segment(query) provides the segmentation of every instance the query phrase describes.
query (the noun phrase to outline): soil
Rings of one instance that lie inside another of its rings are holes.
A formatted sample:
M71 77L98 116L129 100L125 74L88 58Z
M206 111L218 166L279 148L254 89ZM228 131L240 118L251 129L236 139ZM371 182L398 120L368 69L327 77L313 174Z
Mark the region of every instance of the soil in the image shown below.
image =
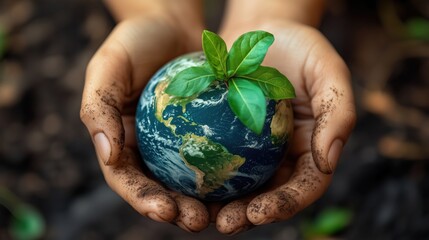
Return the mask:
M219 234L213 225L199 234L189 234L174 226L156 223L141 216L109 189L102 176L89 135L79 118L79 112L86 65L116 23L99 0L83 0L1 0L0 5L0 29L6 34L7 46L0 63L0 188L6 188L23 201L39 210L48 226L42 239L282 239L302 239L302 223L311 220L326 207L346 208L353 213L351 223L330 237L340 239L429 239L429 39L415 36L407 30L405 23L414 18L429 19L429 2L422 0L403 1L397 0L387 1L357 0L347 1L333 0L329 2L321 30L344 58L351 71L358 113L357 125L345 148L329 189L321 199L289 221L254 228L248 232L227 238ZM206 1L208 28L213 30L217 28L224 2ZM11 216L6 209L0 206L0 239L11 239L8 232Z

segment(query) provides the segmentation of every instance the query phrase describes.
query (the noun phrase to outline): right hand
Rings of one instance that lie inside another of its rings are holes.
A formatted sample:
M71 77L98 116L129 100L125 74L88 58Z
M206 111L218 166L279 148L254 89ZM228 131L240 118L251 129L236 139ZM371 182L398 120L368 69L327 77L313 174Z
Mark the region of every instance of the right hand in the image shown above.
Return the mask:
M88 65L81 109L81 118L88 130L95 146L101 169L109 186L141 214L157 221L164 222L171 222L188 231L200 231L209 225L209 216L207 208L198 200L167 190L147 175L147 170L141 170L141 164L138 156L134 129L135 119L135 111L138 99L149 78L164 64L175 57L188 52L199 50L201 45L200 36L202 29L194 28L195 35L189 36L189 32L182 31L173 21L147 15L133 18L120 22L94 56Z

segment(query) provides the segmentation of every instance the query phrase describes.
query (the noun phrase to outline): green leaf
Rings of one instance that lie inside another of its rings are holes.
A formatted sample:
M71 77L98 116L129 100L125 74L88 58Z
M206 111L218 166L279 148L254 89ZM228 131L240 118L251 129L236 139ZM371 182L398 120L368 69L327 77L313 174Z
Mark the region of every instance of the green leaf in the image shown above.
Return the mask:
M352 214L350 210L345 208L327 208L320 213L314 220L312 223L308 224L305 228L305 234L310 237L311 236L327 236L332 235L343 229L349 225L352 219Z
M429 21L423 18L412 18L406 22L406 27L409 37L411 37L417 39L425 40L429 40Z
M265 122L266 114L266 100L261 89L254 83L244 79L234 78L229 80L228 102L232 110L244 125L250 129L257 134L261 134Z
M227 65L228 71L228 76L231 77L235 75L244 75L249 74L257 69L260 65L265 57L266 53L268 49L274 41L273 35L267 32L263 31L252 31L254 32L249 32L242 35L234 42L232 47L228 55Z
M295 91L293 86L287 78L275 68L260 66L257 70L247 75L239 76L239 77L253 81L257 83L263 92L265 96L271 99L277 100L282 99L295 98Z
M188 97L201 92L207 88L216 78L212 71L208 68L203 66L197 67L191 67L184 70L178 73L171 81L165 91L167 94L180 97Z
M13 211L13 217L9 230L14 239L27 239L25 240L34 239L39 239L45 230L45 222L41 214L37 210L30 206L22 204Z
M214 33L206 30L204 30L202 36L202 42L204 53L206 57L207 61L210 65L217 79L225 79L227 74L226 61L228 56L227 47L224 41L221 37Z

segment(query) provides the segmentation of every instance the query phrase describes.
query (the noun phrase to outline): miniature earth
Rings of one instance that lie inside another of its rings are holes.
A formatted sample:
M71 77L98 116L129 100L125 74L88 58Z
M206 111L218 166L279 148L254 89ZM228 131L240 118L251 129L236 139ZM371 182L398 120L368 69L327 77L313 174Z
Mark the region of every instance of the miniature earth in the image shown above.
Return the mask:
M148 83L139 100L136 115L136 132L139 149L145 163L157 179L173 190L208 201L218 201L237 197L253 191L269 179L281 163L293 131L293 118L291 105L289 100L273 101L267 101L267 115L262 135L257 135L243 125L231 110L227 101L227 86L223 83L215 83L200 95L187 98L181 98L168 95L164 91L173 77L182 70L189 67L203 65L206 61L203 52L198 52L182 56L168 63L157 72Z

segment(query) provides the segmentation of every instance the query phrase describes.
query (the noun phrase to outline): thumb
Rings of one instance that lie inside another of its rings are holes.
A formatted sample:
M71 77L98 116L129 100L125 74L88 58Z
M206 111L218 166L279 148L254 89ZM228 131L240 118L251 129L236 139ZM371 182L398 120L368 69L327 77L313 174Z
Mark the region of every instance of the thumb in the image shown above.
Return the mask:
M337 54L333 51L331 61L325 61L323 69L323 73L317 73L318 79L316 79L313 88L318 90L313 94L312 104L315 120L315 124L312 135L311 144L312 155L316 165L320 171L326 174L332 173L336 167L339 158L343 148L355 124L356 118L353 97L353 93L350 84L350 77L349 72L344 63Z
M106 42L98 51L91 60L87 68L80 115L90 134L94 144L98 158L106 164L113 164L119 157L124 147L125 135L121 114L125 97L126 83L130 81L129 77L131 70L127 54L120 46L113 43L107 44Z

